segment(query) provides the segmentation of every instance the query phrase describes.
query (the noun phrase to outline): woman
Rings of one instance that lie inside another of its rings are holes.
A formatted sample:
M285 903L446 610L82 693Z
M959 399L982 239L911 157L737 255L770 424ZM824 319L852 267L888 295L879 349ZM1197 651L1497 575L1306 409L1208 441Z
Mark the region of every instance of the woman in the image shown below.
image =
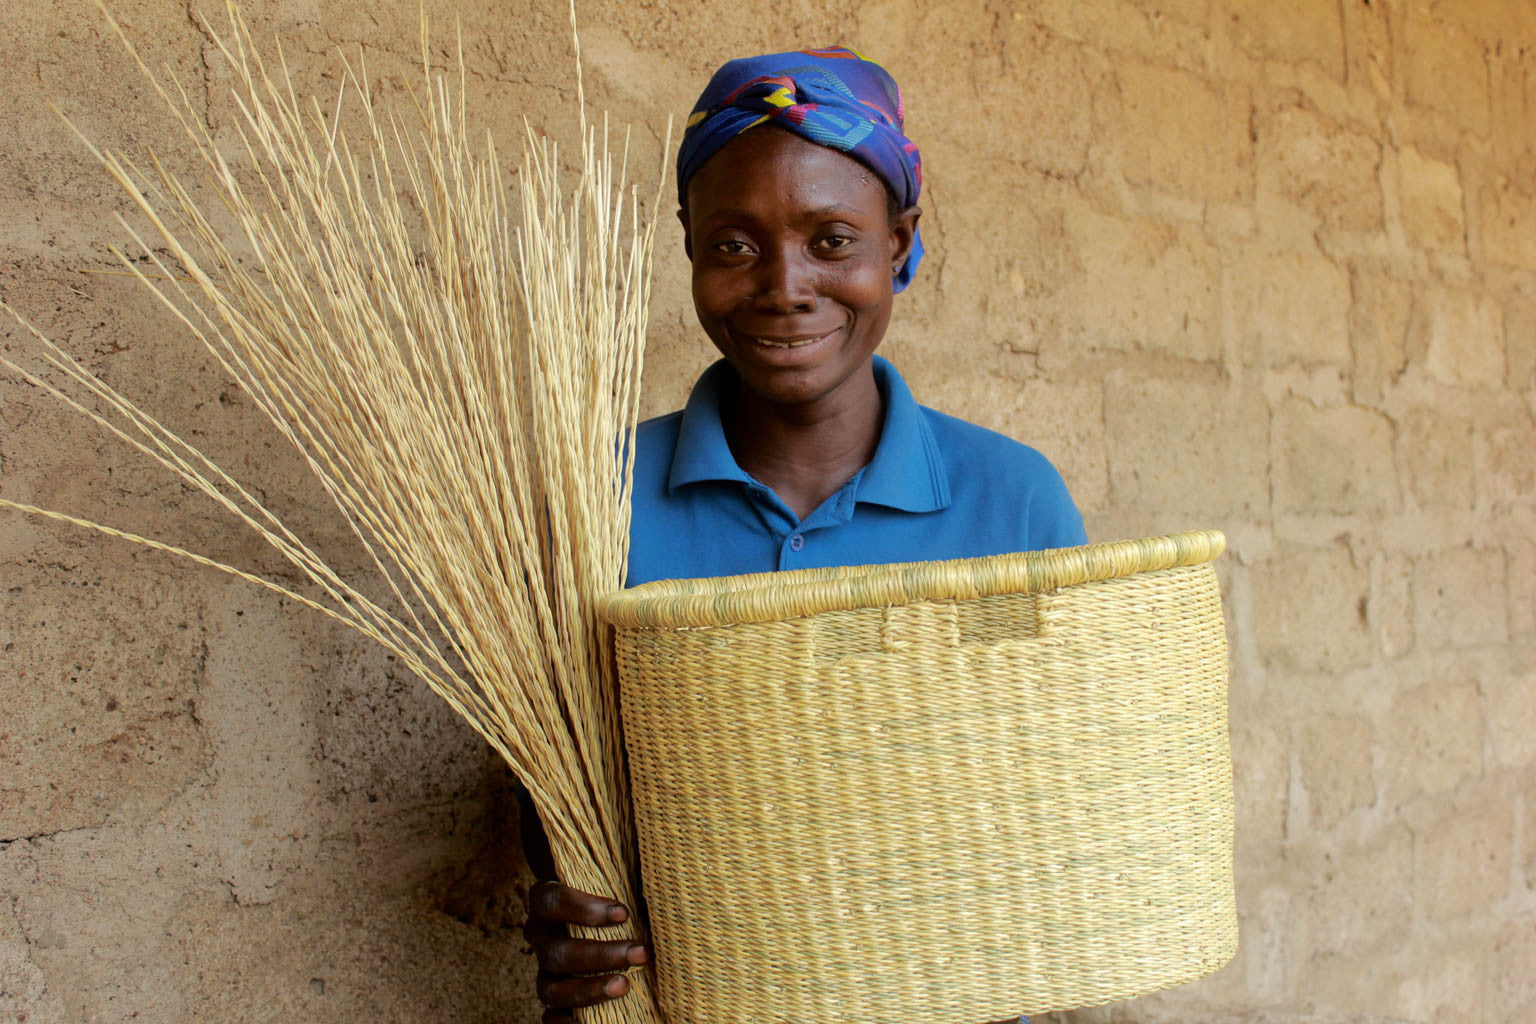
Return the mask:
M1038 453L1005 437L917 405L893 366L874 355L888 325L893 295L909 283L923 253L918 233L919 151L904 135L900 92L886 71L851 50L836 48L734 60L717 71L695 105L678 156L679 211L699 322L724 357L702 376L683 411L641 424L637 442L629 582L836 565L956 558L1086 543L1081 519L1055 469ZM540 961L538 990L547 1022L572 1021L571 1009L623 995L629 986L621 971L649 957L641 944L569 939L567 923L598 927L627 919L629 908L558 883L534 814L525 812L525 847L540 882L531 893L527 935Z

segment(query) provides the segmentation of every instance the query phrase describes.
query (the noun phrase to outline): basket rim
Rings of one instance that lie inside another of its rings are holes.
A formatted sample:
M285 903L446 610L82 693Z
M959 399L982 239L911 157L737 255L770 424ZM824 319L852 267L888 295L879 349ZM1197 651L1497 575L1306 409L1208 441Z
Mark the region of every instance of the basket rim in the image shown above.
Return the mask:
M929 600L961 600L1005 594L1031 594L1076 584L1213 561L1225 548L1225 536L1218 530L1200 530L1145 538L955 560L883 564L795 570L730 576L655 581L604 596L596 603L599 616L618 628L684 629L779 621L833 611L847 611Z

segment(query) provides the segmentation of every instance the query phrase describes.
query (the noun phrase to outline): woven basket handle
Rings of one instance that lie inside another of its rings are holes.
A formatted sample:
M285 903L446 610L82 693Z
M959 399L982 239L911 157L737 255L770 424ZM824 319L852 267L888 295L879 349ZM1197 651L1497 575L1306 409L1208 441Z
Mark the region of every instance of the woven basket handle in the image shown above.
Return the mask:
M1141 539L951 561L846 567L699 579L658 581L601 598L598 614L620 628L692 628L781 620L840 610L889 606L927 600L963 600L1006 593L1039 593L1074 584L1211 561L1225 549L1225 538L1219 531L1207 530Z

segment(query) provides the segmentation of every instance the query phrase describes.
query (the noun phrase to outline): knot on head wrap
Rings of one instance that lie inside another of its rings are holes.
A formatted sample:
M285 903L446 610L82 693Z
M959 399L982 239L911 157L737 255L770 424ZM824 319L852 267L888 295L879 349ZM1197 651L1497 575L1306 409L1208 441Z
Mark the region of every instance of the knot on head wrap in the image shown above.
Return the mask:
M835 48L797 51L733 60L720 67L703 91L689 117L678 155L677 178L680 205L686 205L686 187L693 176L720 148L741 133L768 120L817 144L844 152L868 166L893 192L899 209L906 210L917 203L921 184L921 163L918 148L903 134L904 110L898 85L880 65L849 49ZM907 287L924 252L917 234L905 263L892 281L895 292Z

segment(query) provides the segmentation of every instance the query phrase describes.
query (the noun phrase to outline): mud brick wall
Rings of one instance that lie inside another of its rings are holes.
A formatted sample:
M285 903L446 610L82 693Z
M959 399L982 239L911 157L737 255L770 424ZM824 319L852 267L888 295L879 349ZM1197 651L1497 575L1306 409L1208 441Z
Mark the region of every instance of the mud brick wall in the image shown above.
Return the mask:
M579 0L589 100L633 125L640 167L659 162L666 114L683 117L709 70L728 56L843 40L882 60L898 75L925 159L927 264L899 304L886 347L923 401L1028 440L1057 461L1100 539L1214 525L1231 538L1221 568L1230 622L1242 952L1207 981L1118 1006L1059 1015L1062 1022L1536 1021L1536 1L1511 0L1031 0L930 4L909 0L791 0L767 12L738 0ZM246 585L128 546L6 514L0 527L0 1021L534 1022L530 968L517 935L521 870L504 772L421 684L341 629ZM108 270L127 204L44 102L51 98L93 139L135 152L153 142L182 170L168 121L86 0L41 0L0 10L0 294L103 376L223 461L344 566L363 568L292 452L153 300ZM285 568L196 497L80 418L10 380L0 382L0 493L173 540L281 576ZM575 87L563 4L460 4L473 114L512 146L523 121L569 137ZM250 0L257 34L279 37L303 88L331 88L338 48L365 46L382 90L399 92L417 52L416 5L375 0ZM198 19L223 16L214 0L117 0L113 7L150 62L175 69L214 128L229 139L228 77ZM663 227L646 409L674 408L713 353L693 323L679 238ZM444 60L455 8L429 0ZM9 323L0 343L14 357L35 351Z

